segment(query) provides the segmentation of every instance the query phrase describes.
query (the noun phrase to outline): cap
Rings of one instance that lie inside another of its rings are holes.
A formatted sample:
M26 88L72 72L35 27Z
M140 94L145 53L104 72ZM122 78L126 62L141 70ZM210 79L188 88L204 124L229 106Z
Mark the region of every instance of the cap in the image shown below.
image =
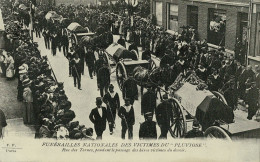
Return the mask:
M196 118L193 122L193 126L191 127L196 128L200 128L199 122Z

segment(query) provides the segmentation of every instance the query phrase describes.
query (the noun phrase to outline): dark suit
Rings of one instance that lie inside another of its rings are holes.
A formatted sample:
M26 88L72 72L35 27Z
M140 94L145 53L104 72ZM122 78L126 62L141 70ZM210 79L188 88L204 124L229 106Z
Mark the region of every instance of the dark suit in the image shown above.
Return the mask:
M122 139L125 139L125 135L128 128L128 138L131 139L133 138L133 126L135 123L135 117L134 110L132 104L131 106L130 104L131 108L129 112L126 111L125 106L126 105L119 107L118 116L122 119L121 121L122 129L122 133L121 135Z
M147 113L147 112L151 112L153 115L156 108L156 100L157 98L156 93L151 90L150 90L148 91L142 96L141 103L141 114L143 115Z
M100 92L101 97L105 96L104 95L104 91L106 94L108 91L108 87L110 83L110 72L108 68L108 67L105 66L101 68L98 71L97 76Z
M256 113L258 107L257 103L259 98L259 92L257 88L255 87L253 88L251 87L248 92L247 101L249 106L248 109L248 119L252 119L252 118Z
M94 71L95 65L95 58L94 53L95 52L91 51L87 53L85 57L85 60L88 67L89 75L92 79Z
M128 79L124 81L122 90L123 98L126 99L124 98L129 98L131 100L131 104L133 105L134 101L138 96L138 90L137 85L134 79L130 78L128 78Z
M99 114L98 109L99 108L96 108L92 109L91 114L90 112L89 118L94 125L94 128L97 135L97 139L102 139L102 136L103 132L106 128L107 115L107 111L105 107L100 108L102 109L102 116Z
M155 111L156 115L156 118L157 122L161 129L161 134L159 138L167 138L167 134L170 127L171 120L173 120L173 105L167 100L164 101L158 105Z
M260 88L260 73L256 73L255 78L254 79L256 83L256 86L259 90Z
M152 121L148 121L150 120L144 122L140 125L139 134L139 138L142 139L157 139L156 123L157 122Z

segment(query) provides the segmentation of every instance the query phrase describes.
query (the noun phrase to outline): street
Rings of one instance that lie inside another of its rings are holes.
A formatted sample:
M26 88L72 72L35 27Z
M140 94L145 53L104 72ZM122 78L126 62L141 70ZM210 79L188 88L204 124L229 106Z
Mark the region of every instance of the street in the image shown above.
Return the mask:
M72 110L75 111L76 117L73 121L79 121L79 123L85 125L86 127L90 127L95 128L89 119L89 115L92 109L96 107L95 103L96 97L100 97L100 92L97 88L97 82L96 77L90 79L88 72L86 64L84 70L84 75L82 75L81 82L81 86L82 90L78 90L78 88L74 86L73 77L69 77L69 64L67 58L63 56L63 51L59 52L58 49L56 57L51 54L51 50L45 49L44 41L43 37L37 39L34 34L34 41L38 43L39 47L38 47L41 52L42 56L47 56L49 60L55 74L57 78L58 82L64 82L64 86L65 92L68 98L68 100L72 102ZM133 128L133 139L138 139L140 123L144 122L144 118L141 114L141 101L140 86L139 89L139 99L135 101L134 105L133 105L135 113L135 118L136 122ZM116 139L121 138L121 119L116 115L116 127L114 130L114 134L112 135L109 134L108 123L104 133L103 134L103 139L107 139L114 138ZM122 94L118 86L115 73L112 73L111 78L111 82L115 88L115 92L118 92L120 99L121 106L125 101L122 98ZM161 135L159 134L160 130L157 125L157 136ZM117 42L118 36L114 36L114 42ZM94 133L94 138L96 137ZM158 64L158 61L155 63ZM159 103L159 99L157 103ZM105 104L102 105L105 106ZM155 116L154 119L155 122Z

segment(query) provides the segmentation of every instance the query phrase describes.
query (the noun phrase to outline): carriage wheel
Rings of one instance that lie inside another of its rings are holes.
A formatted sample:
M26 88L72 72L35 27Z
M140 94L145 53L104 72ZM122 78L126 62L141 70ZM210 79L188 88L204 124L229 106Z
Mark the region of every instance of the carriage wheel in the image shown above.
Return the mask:
M205 137L211 138L214 139L218 138L223 139L230 141L231 141L231 139L227 133L221 128L216 126L212 126L208 128L207 128L205 132Z
M173 110L172 109L173 117L173 121L169 130L172 137L175 138L179 138L184 137L185 134L187 130L186 121L185 115L182 107L180 103L174 98L172 98Z
M122 90L124 81L127 79L127 74L124 64L121 62L119 62L116 67L116 73L118 85L120 89L121 90Z
M72 34L71 39L72 45L74 42L77 46L78 43L78 41L76 35L76 34Z
M227 102L224 96L220 93L216 91L212 91L213 94L225 104L227 105Z

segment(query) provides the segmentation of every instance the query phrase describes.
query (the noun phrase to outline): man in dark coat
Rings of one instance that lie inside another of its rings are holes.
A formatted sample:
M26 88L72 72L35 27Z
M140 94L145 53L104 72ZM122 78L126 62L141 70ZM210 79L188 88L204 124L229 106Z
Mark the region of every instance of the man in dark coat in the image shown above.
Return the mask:
M46 49L50 49L50 34L48 29L44 29L44 30L42 34L44 38L45 45Z
M145 114L145 117L146 121L142 123L141 123L139 131L139 139L157 139L157 133L156 126L156 122L152 121L153 115L153 114L148 112L148 113Z
M3 128L7 126L6 118L4 113L0 108L0 138L2 138L3 134Z
M67 35L63 34L61 37L61 44L63 48L64 57L65 56L67 56L69 45L69 40Z
M54 34L50 36L51 42L51 47L53 56L56 56L56 51L58 43L58 37L56 33L54 33Z
M122 131L121 138L124 139L125 139L125 135L127 130L128 130L128 139L132 139L133 137L133 126L135 123L135 118L134 109L133 107L130 103L130 99L126 98L125 98L125 104L119 108L118 115L122 120L121 121Z
M250 65L248 65L247 69L244 69L241 73L241 74L238 79L239 91L239 92L241 99L244 99L245 101L245 96L246 84L245 84L248 79L250 78L254 78L254 72L252 70L252 66Z
M251 120L254 115L255 115L258 108L258 106L259 102L258 104L259 96L259 91L256 86L256 82L251 82L251 86L248 90L247 96L248 110L248 115L247 119L250 120Z
M164 101L158 105L155 111L156 115L156 119L159 126L161 130L161 134L159 138L160 139L167 139L167 135L170 128L170 123L172 122L173 118L173 114L172 109L173 111L173 106L170 100L168 100L168 96L166 95L163 96Z
M151 115L153 115L156 108L156 101L157 97L155 92L150 88L148 88L147 92L143 94L141 101L141 114L144 115L149 112L153 114Z
M204 136L203 132L200 130L200 126L198 120L196 119L194 119L193 123L192 130L188 131L186 135L185 134L185 138L203 138Z
M108 111L107 118L109 124L110 134L113 134L113 129L115 126L116 111L119 110L120 106L120 102L118 93L116 92L114 92L114 87L111 83L109 86L109 92L104 95L103 100L105 104L106 102L107 108L107 113Z
M134 50L138 53L138 48L135 42L133 42L128 48L129 51Z
M130 99L130 103L133 105L134 104L134 100L137 99L138 99L138 90L136 82L133 78L133 77L130 76L129 78L124 81L122 90L123 98L126 99L124 98L128 98Z
M126 44L124 39L123 39L122 35L120 35L120 39L118 39L117 43L121 45L126 48Z
M93 78L94 71L95 65L95 58L93 49L89 48L88 47L87 52L85 58L86 64L88 67L89 75L92 80Z
M144 52L142 54L142 60L150 60L151 58L151 52L149 48L146 48Z
M72 75L74 79L74 86L75 88L78 83L78 89L81 90L81 61L78 55L79 54L75 54L75 58L73 59L71 64L72 68Z
M85 54L84 47L82 46L76 45L75 51L76 55L77 53L80 59L81 73L83 76L84 74L84 64Z
M99 97L96 98L96 103L97 107L93 109L92 110L89 116L90 121L94 124L94 127L97 137L96 139L102 139L102 136L103 132L106 128L107 115L107 111L105 107L102 106L102 99Z
M256 73L255 71L255 75L254 79L256 83L256 86L259 90L260 88L260 68L257 64L256 66L255 69Z
M110 83L110 73L109 69L107 65L105 65L99 69L97 74L98 78L97 76L99 86L100 92L101 97L103 97L105 93L106 94L108 91L108 87Z

